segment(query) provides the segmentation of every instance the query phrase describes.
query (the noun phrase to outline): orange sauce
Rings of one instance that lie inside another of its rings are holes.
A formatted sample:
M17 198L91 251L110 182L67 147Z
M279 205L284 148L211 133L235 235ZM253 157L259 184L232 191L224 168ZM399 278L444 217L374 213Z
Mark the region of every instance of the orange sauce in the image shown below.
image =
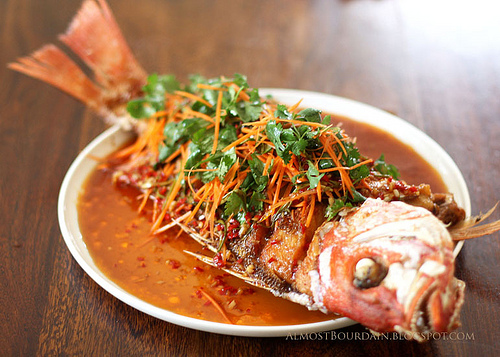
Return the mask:
M368 124L361 124L346 118L339 118L343 128L349 136L357 139L357 146L361 154L374 159L379 158L381 154L384 154L386 163L395 165L399 171L403 180L410 184L417 185L422 183L426 183L430 185L433 192L448 192L447 188L438 172L433 168L420 156L410 147L396 139L390 134Z
M336 317L315 311L309 311L303 306L275 297L267 291L252 286L215 268L208 266L184 252L184 250L212 255L186 235L173 230L158 236L150 236L151 221L148 207L145 213L137 214L138 193L135 189L113 185L110 171L96 170L88 179L78 204L80 228L85 242L94 261L101 271L126 291L151 304L189 317L218 322L229 322L207 298L206 293L224 310L231 323L247 325L276 325L299 324L328 320ZM435 192L447 190L437 173L410 148L375 127L363 124L357 124L342 118L343 127L350 136L357 137L360 152L369 157L378 158L383 151L387 162L399 167L403 178L407 178L409 183L429 182Z

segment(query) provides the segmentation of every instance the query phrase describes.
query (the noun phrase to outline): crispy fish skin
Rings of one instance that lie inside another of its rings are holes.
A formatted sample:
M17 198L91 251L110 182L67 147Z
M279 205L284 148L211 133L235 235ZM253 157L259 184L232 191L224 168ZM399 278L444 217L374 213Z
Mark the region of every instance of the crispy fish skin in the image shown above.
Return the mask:
M445 224L452 226L462 222L465 218L465 212L462 208L458 206L454 199L453 194L449 193L433 193L428 184L410 185L401 180L395 180L391 177L385 176L371 176L365 179L367 187L359 191L366 197L379 198L388 201L402 201L411 205L425 208L431 212L436 216Z
M323 222L325 209L323 205L317 205L314 210L313 217L311 224L307 227L292 213L281 214L276 220L274 226L274 231L267 241L259 258L260 262L276 275L290 284L295 280L295 273L299 265L306 256L308 248L315 231Z

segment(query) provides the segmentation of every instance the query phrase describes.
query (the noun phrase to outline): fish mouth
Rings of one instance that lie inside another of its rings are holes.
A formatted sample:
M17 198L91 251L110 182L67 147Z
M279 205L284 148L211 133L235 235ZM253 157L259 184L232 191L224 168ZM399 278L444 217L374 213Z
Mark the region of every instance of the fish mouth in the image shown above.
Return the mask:
M430 333L444 333L452 331L460 326L459 318L461 307L464 301L464 297L465 283L453 277L447 286L440 285L440 279L426 278L412 300L411 307L407 315L409 319L406 324L410 329L405 329L398 325L396 331L402 333L411 334L414 339L419 340L424 340Z

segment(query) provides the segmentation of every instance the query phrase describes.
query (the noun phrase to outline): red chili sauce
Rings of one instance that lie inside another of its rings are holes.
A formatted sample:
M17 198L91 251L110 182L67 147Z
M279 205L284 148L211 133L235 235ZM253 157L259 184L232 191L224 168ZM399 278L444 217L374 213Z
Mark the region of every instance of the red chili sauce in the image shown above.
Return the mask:
M203 249L186 235L173 229L161 235L151 237L151 208L138 215L138 191L129 187L118 187L112 184L111 171L97 170L91 174L80 197L78 207L80 228L92 258L101 271L125 290L143 300L156 306L187 316L205 320L228 323L227 317L231 323L245 325L281 325L309 323L333 319L336 315L326 315L317 311L310 311L300 305L275 297L269 292L252 286L215 268L210 267L184 252L185 250L212 255L209 251ZM348 135L357 138L358 147L363 155L376 159L383 153L387 162L397 166L403 179L412 184L429 183L434 192L445 192L446 188L438 173L411 149L388 134L372 126L358 123L342 118L341 122ZM227 318L218 311L214 302L225 311Z

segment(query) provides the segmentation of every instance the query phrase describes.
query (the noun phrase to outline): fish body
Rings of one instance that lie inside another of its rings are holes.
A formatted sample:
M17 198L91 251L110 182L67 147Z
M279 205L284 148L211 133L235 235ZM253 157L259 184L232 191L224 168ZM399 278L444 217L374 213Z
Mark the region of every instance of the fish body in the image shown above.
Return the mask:
M93 70L95 77L92 81L59 47L48 45L8 67L51 84L77 98L103 116L109 124L117 123L136 132L138 137L135 143L113 155L120 163L111 165L116 183L134 186L141 192L142 207L149 200L154 201L153 234L178 226L215 254L208 256L191 253L204 262L220 268L276 295L316 309L349 317L378 332L394 331L416 333L413 338L420 339L418 333L451 331L458 326L465 284L454 277L453 241L448 227L461 227L452 232L465 238L500 230L500 223L494 222L485 231L469 229L478 220L466 220L464 211L455 203L451 194L433 194L427 185L409 185L383 171L391 168L384 163L362 157L348 137L313 109L299 111L298 106L286 107L267 99L259 98L241 77L197 82L181 88L168 77L148 76L132 55L105 0L85 0L66 33L59 38Z

